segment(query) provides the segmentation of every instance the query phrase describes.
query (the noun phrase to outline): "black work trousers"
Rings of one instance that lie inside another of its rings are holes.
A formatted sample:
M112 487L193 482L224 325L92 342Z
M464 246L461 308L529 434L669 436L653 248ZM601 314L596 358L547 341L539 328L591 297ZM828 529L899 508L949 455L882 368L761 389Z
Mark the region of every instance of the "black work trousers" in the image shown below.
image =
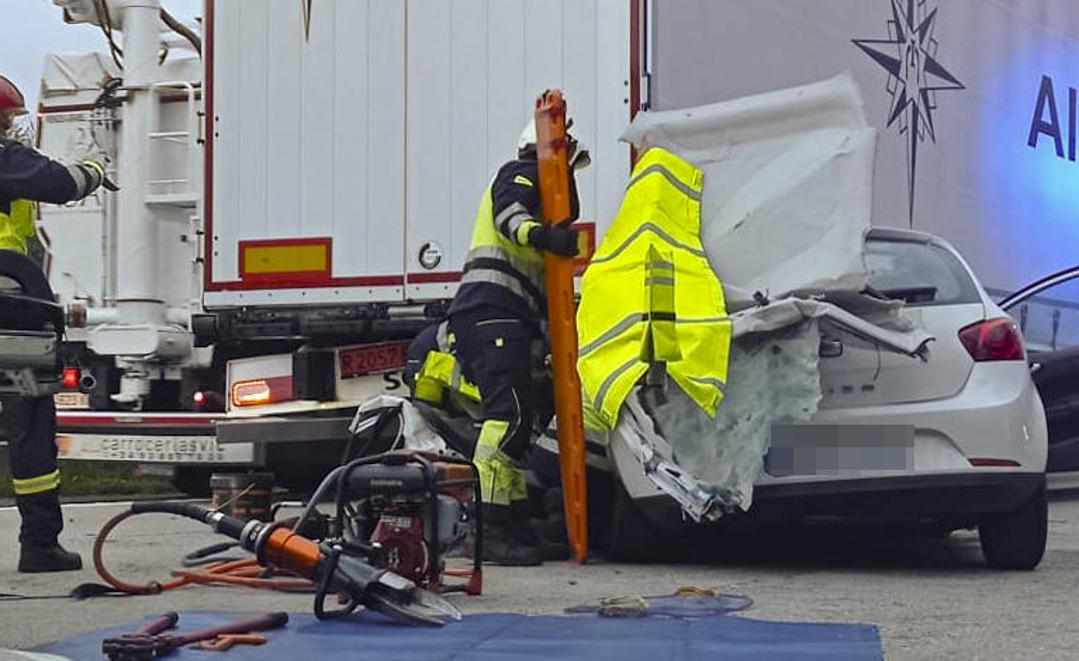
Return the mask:
M57 544L63 525L58 492L59 482L56 438L56 412L53 397L26 397L3 395L0 399L0 438L7 441L16 502L22 520L19 538L21 544L42 547L51 547Z
M499 443L499 450L517 462L523 461L530 446L537 401L537 385L533 379L532 344L539 339L539 332L531 322L513 317L500 307L477 309L450 317L449 328L455 337L454 351L464 376L478 387L482 398L482 416L484 421L495 420L509 423L505 436Z

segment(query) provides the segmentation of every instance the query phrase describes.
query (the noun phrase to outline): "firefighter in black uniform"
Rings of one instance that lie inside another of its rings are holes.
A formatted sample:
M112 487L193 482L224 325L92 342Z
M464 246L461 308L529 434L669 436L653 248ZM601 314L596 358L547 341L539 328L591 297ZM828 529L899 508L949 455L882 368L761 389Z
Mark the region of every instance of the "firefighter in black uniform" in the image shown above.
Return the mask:
M80 555L65 550L58 542L63 523L58 495L60 480L55 439L56 419L55 407L51 396L33 398L4 395L0 400L0 437L7 441L16 503L22 519L19 539L21 547L18 568L20 572L42 572L76 570L82 567ZM26 255L28 241L33 236L37 202L64 203L82 198L92 193L106 180L104 167L99 161L89 160L69 166L56 162L29 148L5 138L12 125L13 117L27 113L21 92L7 79L0 75L0 249Z
M530 528L523 462L531 443L538 388L550 386L533 382L533 344L542 341L546 318L544 251L564 256L578 255L577 233L566 223L552 227L541 222L535 127L531 122L519 138L517 158L503 165L481 199L462 280L449 311L449 328L462 374L480 390L483 423L473 457L480 473L484 505L484 558L501 564L532 565L542 561L539 540ZM571 172L589 163L588 154L570 137ZM571 175L572 221L577 218L579 207L575 182Z

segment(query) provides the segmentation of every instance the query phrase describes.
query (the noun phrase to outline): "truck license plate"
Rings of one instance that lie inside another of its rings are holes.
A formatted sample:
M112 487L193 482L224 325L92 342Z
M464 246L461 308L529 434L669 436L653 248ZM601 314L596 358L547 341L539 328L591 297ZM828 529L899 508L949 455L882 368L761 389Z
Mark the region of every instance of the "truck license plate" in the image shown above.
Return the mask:
M339 370L341 379L349 379L374 373L402 369L406 361L408 343L400 342L392 342L361 346L340 349L338 353Z
M90 408L89 394L80 392L62 392L54 394L54 402L57 408L63 410L85 410Z

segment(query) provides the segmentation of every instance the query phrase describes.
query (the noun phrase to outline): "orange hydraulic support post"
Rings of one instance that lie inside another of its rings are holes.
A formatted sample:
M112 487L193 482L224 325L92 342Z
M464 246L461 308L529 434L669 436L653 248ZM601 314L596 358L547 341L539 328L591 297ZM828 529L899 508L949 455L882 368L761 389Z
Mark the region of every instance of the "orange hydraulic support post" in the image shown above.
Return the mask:
M588 549L588 526L585 449L580 379L577 370L578 352L574 287L574 259L546 253L546 277L549 321L563 495L568 535L576 563L585 563ZM571 212L565 105L561 91L549 90L537 98L535 116L539 178L542 211L545 221L552 224L568 223Z

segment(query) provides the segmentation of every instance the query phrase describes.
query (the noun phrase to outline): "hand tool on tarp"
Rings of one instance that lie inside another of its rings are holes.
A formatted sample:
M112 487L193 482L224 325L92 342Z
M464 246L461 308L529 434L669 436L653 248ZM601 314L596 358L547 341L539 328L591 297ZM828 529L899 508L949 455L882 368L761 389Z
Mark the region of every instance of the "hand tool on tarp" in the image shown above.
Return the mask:
M288 613L276 612L244 619L186 634L166 634L165 631L176 626L180 616L174 612L168 612L134 633L106 639L102 643L102 652L112 661L147 661L166 655L179 648L194 643L216 640L232 635L246 635L258 631L270 630L284 627L288 621Z
M575 260L548 252L545 257L547 300L562 485L568 537L576 563L585 563L588 547L587 496L585 465L585 442L581 401L581 386L577 368L578 353L574 283ZM547 90L537 98L535 109L539 179L542 214L546 222L557 225L570 222L571 212L566 124L566 107L561 90Z
M198 642L197 649L208 651L226 651L237 645L247 645L258 646L267 643L267 637L258 634L248 633L243 634L221 634L211 640L205 640Z

